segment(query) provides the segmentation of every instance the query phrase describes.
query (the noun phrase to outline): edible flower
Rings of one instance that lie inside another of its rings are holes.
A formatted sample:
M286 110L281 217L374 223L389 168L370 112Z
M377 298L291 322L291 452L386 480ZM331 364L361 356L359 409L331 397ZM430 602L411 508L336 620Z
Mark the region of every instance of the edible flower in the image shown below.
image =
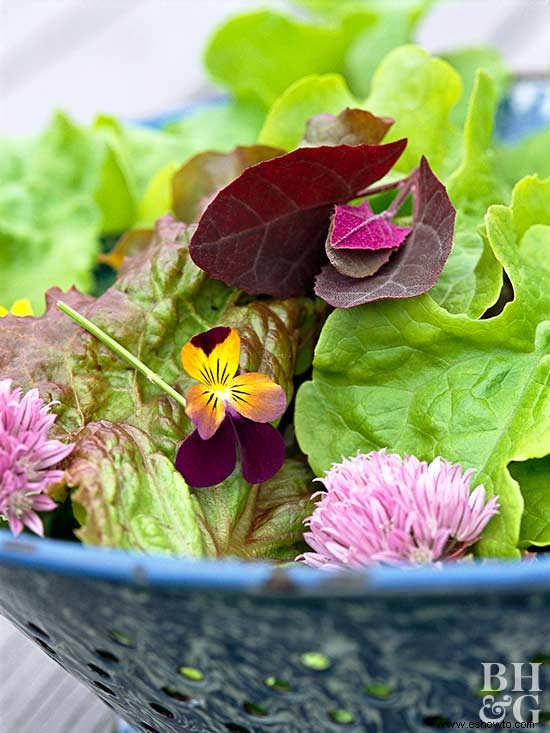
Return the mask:
M480 484L470 493L471 469L463 473L460 465L451 463L438 456L429 464L406 454L404 458L382 451L360 454L333 465L322 480L326 489L318 494L321 498L306 524L310 529L304 536L313 551L298 558L310 566L324 569L357 568L378 563L419 565L460 558L472 544L478 541L487 523L499 510L497 496L486 501L485 488Z
M51 405L45 404L39 396L38 390L33 389L24 394L21 389L12 389L12 381L4 378L0 383L0 515L6 518L13 535L19 535L25 526L38 535L43 536L43 524L37 513L55 509L57 505L46 493L47 488L62 479L64 471L53 467L71 453L74 444L65 444L57 440L48 438L48 434L56 418L50 411Z
M9 310L2 306L0 306L0 317L3 317L9 314L19 316L32 316L33 312L31 304L29 300L25 299L21 299L14 302L12 306Z
M237 445L239 449L243 477L250 483L262 483L277 473L283 463L285 448L282 436L270 423L284 412L286 405L286 395L282 388L266 376L255 372L239 373L241 341L237 330L224 326L218 326L195 336L182 348L181 357L183 368L198 383L190 388L186 401L186 412L197 429L179 446L175 465L191 487L206 487L220 483L232 473L236 464Z

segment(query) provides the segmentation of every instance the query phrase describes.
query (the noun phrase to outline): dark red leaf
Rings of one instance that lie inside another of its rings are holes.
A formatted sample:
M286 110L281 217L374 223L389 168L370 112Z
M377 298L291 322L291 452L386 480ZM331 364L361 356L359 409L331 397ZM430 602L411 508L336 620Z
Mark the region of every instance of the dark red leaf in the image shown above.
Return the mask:
M303 293L310 288L325 259L324 243L328 230L330 215L334 205L346 203L356 197L367 187L384 176L394 165L406 145L406 140L402 139L385 145L329 146L303 148L246 169L241 176L221 191L203 214L191 242L190 253L196 264L213 277L253 294L265 294L285 298Z
M376 144L382 140L394 121L391 117L379 117L365 110L348 108L337 115L325 113L316 115L308 120L303 145L336 145L340 144L355 145L367 143Z
M384 298L406 298L424 293L435 284L451 251L455 216L455 212L444 187L431 170L426 159L423 157L416 175L413 220L413 230L404 245L373 276L358 279L341 274L331 265L326 265L316 280L315 293L335 307L347 308Z

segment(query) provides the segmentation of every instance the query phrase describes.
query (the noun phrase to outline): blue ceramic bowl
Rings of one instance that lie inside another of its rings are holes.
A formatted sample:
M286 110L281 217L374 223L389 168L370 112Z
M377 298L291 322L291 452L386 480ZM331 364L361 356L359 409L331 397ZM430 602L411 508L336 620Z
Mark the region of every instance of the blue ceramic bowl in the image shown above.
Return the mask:
M521 563L454 564L440 569L403 570L379 567L364 573L328 574L298 566L283 569L260 563L200 561L90 548L70 543L25 537L15 540L6 532L0 532L0 611L69 672L84 682L138 731L153 733L313 733L348 731L352 733L428 731L464 722L466 728L499 721L503 727L526 728L529 721L540 721L535 730L550 730L550 657L550 559ZM521 109L514 105L514 91L500 113L498 124L502 136L509 139L520 126L524 132L548 102L548 97L533 97L535 108L526 111L524 94ZM501 664L488 670L502 673L500 678L483 679L484 664ZM512 663L521 664L522 679L514 686ZM531 677L539 671L541 691L531 689ZM486 691L489 682L502 689L489 695Z

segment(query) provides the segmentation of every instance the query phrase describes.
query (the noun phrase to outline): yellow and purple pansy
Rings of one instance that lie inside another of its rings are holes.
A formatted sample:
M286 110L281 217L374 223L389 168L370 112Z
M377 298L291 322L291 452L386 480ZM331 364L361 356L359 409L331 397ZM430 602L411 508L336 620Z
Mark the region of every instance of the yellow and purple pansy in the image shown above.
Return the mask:
M222 325L194 336L181 350L182 368L199 383L190 388L186 401L186 412L197 429L179 446L175 465L191 487L206 487L220 483L232 473L235 467L238 446L243 476L250 483L261 483L276 474L284 461L285 446L281 434L269 423L278 418L286 409L286 395L282 388L266 376L255 372L239 373L241 342L236 330Z

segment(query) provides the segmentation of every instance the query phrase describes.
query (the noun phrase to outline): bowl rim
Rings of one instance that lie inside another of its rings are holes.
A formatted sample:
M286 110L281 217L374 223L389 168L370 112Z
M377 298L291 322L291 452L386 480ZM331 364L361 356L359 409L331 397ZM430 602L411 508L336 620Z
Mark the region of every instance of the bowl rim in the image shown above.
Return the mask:
M14 538L8 530L0 530L0 565L118 583L137 587L150 586L157 588L222 592L242 592L257 595L332 597L361 596L486 595L500 594L504 595L542 591L550 594L550 555L523 562L490 560L482 562L470 561L445 563L440 566L406 567L374 566L368 569L328 572L299 565L276 565L263 561L248 561L235 558L221 559L186 558L165 554L143 554L137 551L92 547L63 540L45 539L28 535Z

